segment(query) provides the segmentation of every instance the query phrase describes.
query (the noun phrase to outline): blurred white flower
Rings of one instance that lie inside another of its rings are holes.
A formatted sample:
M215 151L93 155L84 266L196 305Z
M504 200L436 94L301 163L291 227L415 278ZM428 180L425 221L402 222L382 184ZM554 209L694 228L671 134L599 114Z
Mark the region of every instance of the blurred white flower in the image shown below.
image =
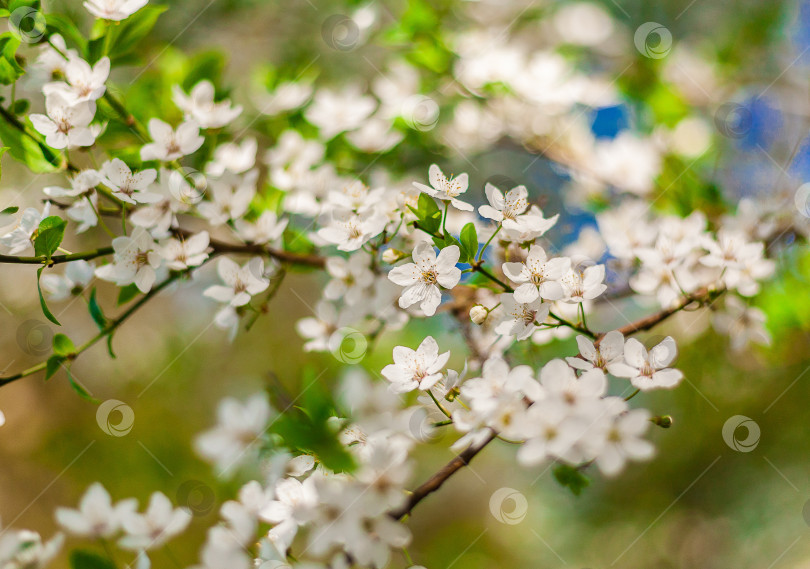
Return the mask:
M188 95L176 84L172 90L174 103L184 112L186 120L194 120L202 129L219 128L232 122L242 113L241 105L232 106L230 100L215 102L215 87L209 80L202 80L196 84Z

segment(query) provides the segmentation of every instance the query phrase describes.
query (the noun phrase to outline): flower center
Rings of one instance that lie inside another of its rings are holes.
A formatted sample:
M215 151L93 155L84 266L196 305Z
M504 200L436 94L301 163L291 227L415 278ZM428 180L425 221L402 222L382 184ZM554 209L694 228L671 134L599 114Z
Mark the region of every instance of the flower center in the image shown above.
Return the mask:
M421 280L426 284L437 284L438 275L437 271L433 268L427 270L423 270L421 274Z

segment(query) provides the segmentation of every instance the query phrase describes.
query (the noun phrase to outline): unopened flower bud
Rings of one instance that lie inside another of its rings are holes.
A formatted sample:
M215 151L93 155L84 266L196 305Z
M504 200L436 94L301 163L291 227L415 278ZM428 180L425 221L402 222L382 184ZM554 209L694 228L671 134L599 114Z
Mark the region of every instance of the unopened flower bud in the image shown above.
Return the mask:
M470 317L473 323L477 325L483 324L486 320L488 316L489 312L481 305L476 305L471 308L470 313Z
M392 248L388 248L383 252L382 257L383 262L388 264L392 264L403 258L406 255L402 252Z
M651 418L651 421L656 425L663 428L670 428L673 423L673 419L669 414L664 416L656 416Z

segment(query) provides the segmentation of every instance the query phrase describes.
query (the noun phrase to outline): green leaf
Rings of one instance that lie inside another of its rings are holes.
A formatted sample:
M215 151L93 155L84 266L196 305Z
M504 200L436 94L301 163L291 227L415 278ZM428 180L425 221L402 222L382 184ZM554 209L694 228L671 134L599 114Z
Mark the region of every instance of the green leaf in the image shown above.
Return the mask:
M87 41L75 23L66 15L54 13L49 13L44 16L49 33L58 33L68 41L73 43L81 53L85 53L87 46Z
M120 22L112 23L105 22L100 25L97 21L91 34L91 40L88 44L87 50L89 61L93 64L105 55L104 50L106 45L108 55L112 63L116 64L126 59L137 46L151 31L156 23L158 18L167 8L166 6L147 5L128 18ZM102 24L105 28L102 35L100 33Z
M15 83L25 72L24 68L17 62L16 56L16 52L20 45L20 40L11 32L0 34L0 83L8 85Z
M10 112L16 116L23 115L29 110L30 106L30 102L25 99L18 99L9 107Z
M117 301L117 303L119 306L126 303L135 297L139 292L139 290L135 284L131 284L121 288Z
M42 292L40 281L41 275L45 268L44 266L37 269L37 287L42 311L46 318L55 324L61 326L60 322L56 318L48 308Z
M97 291L95 286L91 291L88 303L89 313L100 330L103 330L106 326L107 320L97 301Z
M63 240L66 226L66 221L57 216L49 216L41 221L34 241L35 256L45 256L48 260L58 248Z
M55 335L53 339L53 350L55 355L65 357L75 355L76 351L75 345L67 335L59 333Z
M583 490L590 485L590 481L578 468L564 464L560 464L554 468L553 473L555 478L559 484L569 489L574 495L579 496Z
M72 388L76 391L79 396L88 401L95 404L99 404L101 402L92 396L89 392L76 381L70 372L70 370L66 368L67 377Z
M114 352L112 345L113 338L113 334L112 332L108 334L107 338L107 342L108 352L112 359L118 358Z
M39 10L40 6L40 0L11 0L8 4L8 8L11 13L18 9L24 7L31 8L35 10Z
M53 172L61 166L62 160L61 156L53 150L41 143L6 121L0 121L0 139L15 159L23 163L34 173Z
M304 378L304 382L313 385L301 395L302 404L289 409L275 420L270 430L281 437L285 445L291 449L315 455L324 466L336 472L351 471L355 465L352 457L338 439L338 429L334 428L331 417L335 416L335 405L328 392L321 384L317 383L314 378Z
M19 211L19 207L15 206L12 206L0 211L0 215L11 215L16 213Z
M105 557L91 551L81 550L74 550L70 552L69 561L71 569L116 569L116 565L111 561Z
M46 368L45 379L46 381L52 377L60 368L64 358L56 355L51 355L46 362Z
M434 199L423 193L419 196L417 209L410 208L418 218L418 223L420 228L429 233L437 233L441 226L442 213Z
M460 260L463 262L473 262L478 252L478 240L476 228L472 222L470 222L463 227L460 234L461 252Z

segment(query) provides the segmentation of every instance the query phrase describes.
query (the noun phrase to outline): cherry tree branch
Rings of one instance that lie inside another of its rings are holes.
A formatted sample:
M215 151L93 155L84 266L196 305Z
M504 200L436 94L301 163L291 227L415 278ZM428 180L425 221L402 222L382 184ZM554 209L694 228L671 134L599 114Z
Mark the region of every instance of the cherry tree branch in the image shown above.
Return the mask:
M472 445L460 453L410 494L404 505L388 513L393 519L400 520L410 514L413 509L430 494L438 490L448 479L465 466L489 444L499 436L494 430L484 440L476 445ZM650 329L692 304L697 303L701 306L709 304L725 293L725 289L706 287L685 297L676 305L635 321L619 329L626 337ZM604 337L605 333L599 333L595 335L597 343Z
M399 520L410 514L414 507L430 494L436 491L454 474L469 463L483 448L495 439L497 435L496 431L491 431L483 441L475 445L470 446L455 457L431 477L412 492L404 504L400 507L388 513L390 517Z
M130 307L117 318L108 322L95 336L83 344L77 347L75 353L70 355L70 359L74 359L79 355L91 347L103 338L111 334L139 309L158 294L162 290L185 274L184 272L179 272L171 275L165 280L153 288ZM0 387L4 386L17 380L32 375L45 370L47 366L47 360L17 374L0 379Z

